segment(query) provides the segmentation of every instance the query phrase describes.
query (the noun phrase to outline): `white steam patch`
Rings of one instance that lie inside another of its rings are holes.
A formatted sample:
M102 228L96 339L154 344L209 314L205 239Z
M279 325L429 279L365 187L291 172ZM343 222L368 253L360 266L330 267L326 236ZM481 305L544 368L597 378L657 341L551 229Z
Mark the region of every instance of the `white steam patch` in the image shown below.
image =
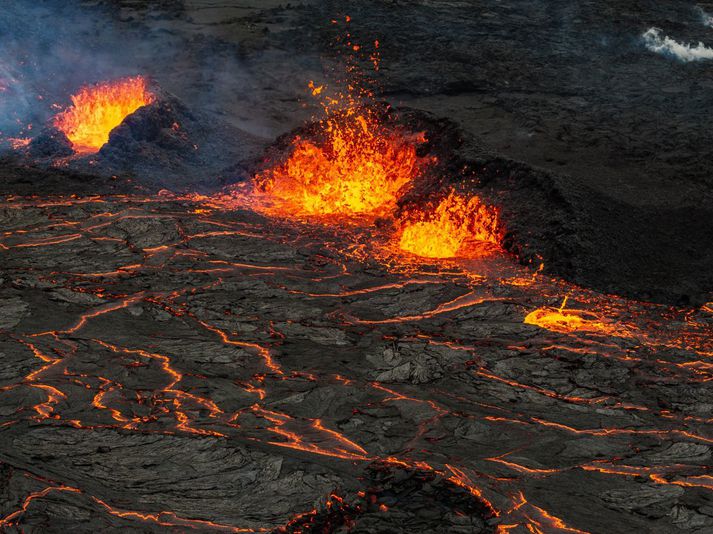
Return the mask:
M700 13L702 21L702 23L706 26L710 28L713 28L713 15L711 15L706 12L701 8L699 7L698 9Z
M702 60L713 59L713 49L706 46L701 42L694 46L690 44L681 43L667 36L662 36L660 28L651 28L644 33L642 37L646 46L650 51L664 55L673 57L684 62L689 62Z

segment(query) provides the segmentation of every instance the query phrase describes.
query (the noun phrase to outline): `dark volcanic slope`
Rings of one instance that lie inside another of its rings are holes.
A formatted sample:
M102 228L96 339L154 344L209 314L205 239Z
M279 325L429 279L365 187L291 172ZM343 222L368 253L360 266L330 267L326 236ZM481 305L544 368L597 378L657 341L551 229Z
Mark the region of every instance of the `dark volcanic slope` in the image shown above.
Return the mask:
M422 148L422 153L435 156L438 162L400 202L404 206L422 203L432 195L458 187L482 196L499 207L506 232L504 240L505 248L526 265L537 267L544 264L544 271L589 288L642 300L685 306L703 304L713 299L713 215L713 205L704 204L693 206L629 204L583 182L494 154L454 122L417 111L401 108L394 114L414 130L425 132L428 142Z
M147 174L143 179L169 188L217 186L232 176L223 170L299 124L315 110L305 91L308 80L332 82L323 70L340 52L334 46L335 38L345 33L344 16L350 14L349 32L361 44L379 40L383 66L377 76L390 102L428 111L453 121L487 150L464 151L463 156L513 178L501 186L521 189L521 201L515 197L508 222L530 255L542 255L547 271L596 289L677 304L700 303L709 298L713 268L712 182L713 140L706 110L713 108L713 70L709 61L685 64L646 50L639 36L654 24L677 40L713 42L713 29L706 27L695 4L641 0L624 4L612 1L389 1L223 2L188 0L177 2L148 3L135 1L87 2L73 36L58 35L64 44L60 58L42 56L41 68L52 74L53 84L43 84L41 69L32 88L45 96L44 102L62 101L84 79L139 72L152 76L162 88L179 96L202 127L219 125L210 136L195 136L202 153L190 166L179 164L191 147L176 153L135 152L148 164L134 164L132 155L119 150L111 172ZM533 180L556 192L564 205L531 189ZM57 2L61 20L76 20L74 7ZM79 45L96 47L102 61L74 50ZM40 22L53 20L50 10L33 13ZM74 61L62 72L58 65L68 56ZM521 161L535 172L509 161Z

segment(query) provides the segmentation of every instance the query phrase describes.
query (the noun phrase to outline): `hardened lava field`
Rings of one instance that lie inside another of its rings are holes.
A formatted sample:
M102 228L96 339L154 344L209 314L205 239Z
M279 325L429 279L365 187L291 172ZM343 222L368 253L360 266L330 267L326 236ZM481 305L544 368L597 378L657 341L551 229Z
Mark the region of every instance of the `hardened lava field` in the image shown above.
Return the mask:
M601 534L636 532L708 534L713 528L713 327L710 136L710 65L705 58L713 36L704 6L575 1L226 2L19 2L0 11L0 308L0 532L386 533Z

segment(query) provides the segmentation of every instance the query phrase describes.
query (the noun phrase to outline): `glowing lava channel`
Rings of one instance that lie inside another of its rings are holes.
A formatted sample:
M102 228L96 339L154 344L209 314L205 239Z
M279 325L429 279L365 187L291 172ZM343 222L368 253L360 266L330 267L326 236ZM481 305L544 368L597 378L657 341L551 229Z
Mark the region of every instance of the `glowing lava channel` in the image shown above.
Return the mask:
M72 144L75 152L82 154L97 152L109 139L110 132L128 116L140 108L153 102L155 98L149 90L145 78L138 76L110 82L105 82L92 86L84 86L71 98L72 106L55 116L52 122L54 126L65 134Z
M443 199L433 211L420 211L414 214L407 214L399 239L399 247L402 251L428 258L452 258L458 256L474 257L486 253L499 243L499 220L497 211L483 203L479 197L475 196L468 199L452 191L449 196Z

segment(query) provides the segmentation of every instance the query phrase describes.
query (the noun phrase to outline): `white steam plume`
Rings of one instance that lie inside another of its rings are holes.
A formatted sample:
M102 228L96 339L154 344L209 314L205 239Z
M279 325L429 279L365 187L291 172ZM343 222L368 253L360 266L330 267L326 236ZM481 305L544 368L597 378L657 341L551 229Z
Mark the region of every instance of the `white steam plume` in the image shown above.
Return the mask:
M713 59L713 49L706 46L701 42L694 46L690 44L681 43L667 36L662 37L661 30L657 28L650 28L642 36L646 46L650 51L664 55L671 56L685 62Z
M698 10L700 13L703 24L708 27L713 28L713 15L708 14L708 13L701 8L699 6Z

